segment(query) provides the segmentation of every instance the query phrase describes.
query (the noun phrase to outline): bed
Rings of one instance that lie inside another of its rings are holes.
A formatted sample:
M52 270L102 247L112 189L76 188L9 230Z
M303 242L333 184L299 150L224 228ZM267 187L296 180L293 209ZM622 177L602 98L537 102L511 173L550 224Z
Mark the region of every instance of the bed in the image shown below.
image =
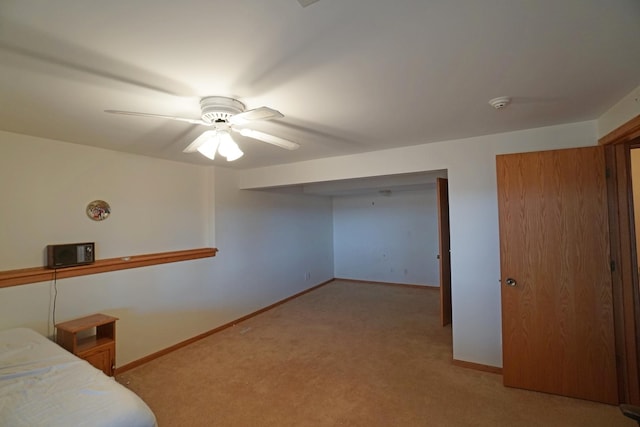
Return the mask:
M146 404L135 394L83 360L78 358L31 329L22 328L0 331L0 425L13 427L28 426L66 426L152 427L157 425L155 416Z

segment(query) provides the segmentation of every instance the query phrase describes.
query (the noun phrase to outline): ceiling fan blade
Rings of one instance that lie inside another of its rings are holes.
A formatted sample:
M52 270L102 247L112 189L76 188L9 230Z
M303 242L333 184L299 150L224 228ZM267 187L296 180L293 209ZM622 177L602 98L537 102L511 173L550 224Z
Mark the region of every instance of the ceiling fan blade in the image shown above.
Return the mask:
M211 124L199 119L191 119L171 116L154 114L146 113L135 112L116 110L104 110L105 112L113 114L119 114L126 115L147 117L167 119L185 122L193 124L203 125L210 126Z
M283 138L278 137L258 131L250 129L238 129L232 128L232 130L239 133L244 136L259 140L288 150L294 150L299 149L300 145L296 143Z
M242 113L236 114L229 118L228 122L232 124L241 124L246 123L250 121L265 120L280 118L284 117L284 115L278 111L265 106L243 112Z

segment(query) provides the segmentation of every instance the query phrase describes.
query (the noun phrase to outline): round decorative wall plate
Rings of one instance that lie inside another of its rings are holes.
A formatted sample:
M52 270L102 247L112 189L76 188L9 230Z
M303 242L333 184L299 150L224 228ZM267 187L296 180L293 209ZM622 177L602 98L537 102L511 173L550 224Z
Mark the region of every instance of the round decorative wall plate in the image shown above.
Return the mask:
M91 219L95 221L101 221L107 219L111 212L111 209L108 203L102 200L96 200L91 202L87 205L86 212L87 216Z

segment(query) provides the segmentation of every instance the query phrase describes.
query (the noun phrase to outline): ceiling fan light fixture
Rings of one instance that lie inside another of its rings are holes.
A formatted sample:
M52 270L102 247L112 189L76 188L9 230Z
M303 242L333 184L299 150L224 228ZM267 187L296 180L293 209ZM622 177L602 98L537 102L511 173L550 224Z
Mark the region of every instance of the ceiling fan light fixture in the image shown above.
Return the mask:
M216 155L216 152L227 159L227 161L233 161L238 159L244 155L244 154L237 144L232 138L228 130L211 130L203 133L186 148L184 152L192 152L197 151L209 159L214 160Z
M214 160L217 149L218 149L219 141L216 137L212 137L207 139L204 143L197 148L197 151L209 159Z
M234 145L238 146L236 144L232 139L229 133L220 130L217 134L219 139L219 144L218 148L219 154L225 157L233 151Z
M199 136L190 144L182 152L188 153L192 153L198 151L199 147L203 145L208 141L214 139L216 131L214 130L210 130L204 132Z
M228 153L226 157L228 162L234 161L242 157L244 154L238 146L234 142L235 147L233 149L230 153Z

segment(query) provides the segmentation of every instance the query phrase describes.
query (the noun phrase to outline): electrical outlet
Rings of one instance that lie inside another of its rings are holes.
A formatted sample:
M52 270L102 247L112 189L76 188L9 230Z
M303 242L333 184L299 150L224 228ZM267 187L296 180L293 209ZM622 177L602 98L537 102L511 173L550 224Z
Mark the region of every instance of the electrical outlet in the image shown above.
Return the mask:
M308 280L306 281L310 280L311 276L310 272L306 272L305 275L305 280Z

